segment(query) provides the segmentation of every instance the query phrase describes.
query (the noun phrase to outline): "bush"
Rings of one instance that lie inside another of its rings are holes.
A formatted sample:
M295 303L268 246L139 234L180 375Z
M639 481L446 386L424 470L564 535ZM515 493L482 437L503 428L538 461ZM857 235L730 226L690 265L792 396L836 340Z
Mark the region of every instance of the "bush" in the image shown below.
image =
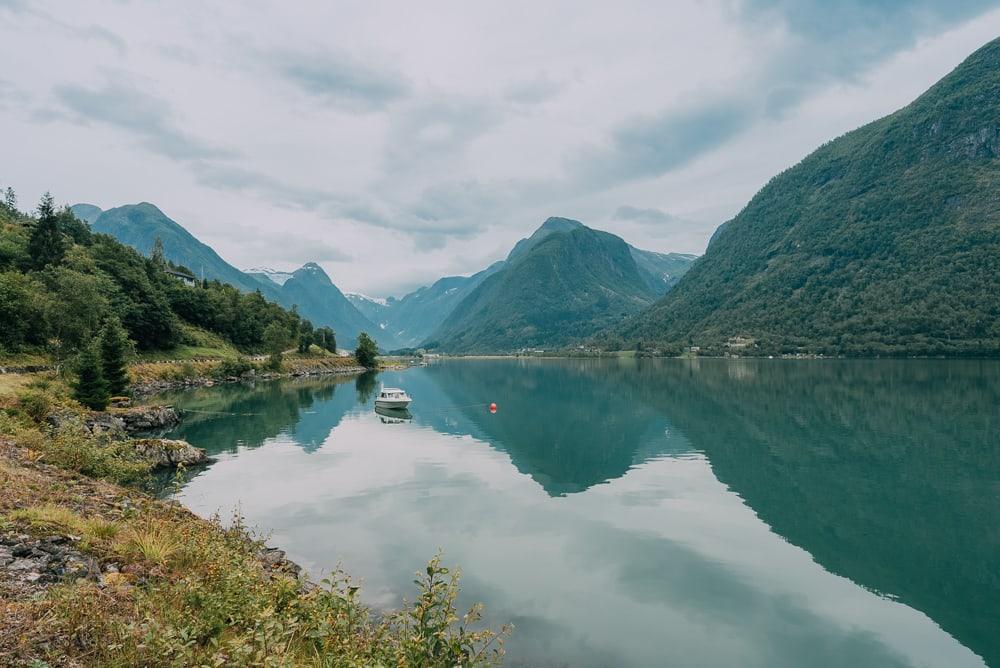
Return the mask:
M222 361L212 374L217 378L238 377L256 368L250 361L242 357L234 359L226 359Z
M52 408L52 400L48 395L41 392L29 391L21 394L19 398L19 405L22 411L30 417L36 422L40 422L48 416Z

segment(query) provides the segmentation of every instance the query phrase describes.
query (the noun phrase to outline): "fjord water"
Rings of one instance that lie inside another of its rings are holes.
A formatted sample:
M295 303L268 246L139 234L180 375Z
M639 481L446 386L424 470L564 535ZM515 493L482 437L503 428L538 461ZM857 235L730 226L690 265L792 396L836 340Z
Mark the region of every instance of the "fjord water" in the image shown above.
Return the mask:
M441 547L447 563L461 565L464 602L483 601L489 623L514 622L507 665L626 666L1000 666L1000 364L991 361L619 360L457 360L373 377L312 379L207 388L155 398L190 410L174 435L206 449L219 460L188 479L178 496L201 515L238 509L315 576L339 565L363 581L366 599L376 606L395 607L413 593L412 575ZM403 387L414 397L411 423L387 422L373 411L374 392L379 384Z

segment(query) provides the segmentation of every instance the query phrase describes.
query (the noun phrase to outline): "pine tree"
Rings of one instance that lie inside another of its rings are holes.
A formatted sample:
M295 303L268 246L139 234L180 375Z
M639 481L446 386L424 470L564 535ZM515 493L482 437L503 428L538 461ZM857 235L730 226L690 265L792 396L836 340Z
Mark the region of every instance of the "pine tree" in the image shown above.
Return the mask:
M117 317L111 317L106 322L100 333L100 345L102 374L107 386L107 391L113 396L121 396L128 390L129 378L127 370L127 358L130 347L130 343L126 332Z
M377 365L377 358L378 350L376 342L365 332L361 332L358 336L358 344L355 352L355 356L359 364L368 369L374 369Z
M151 252L151 260L161 266L166 266L166 262L163 243L161 238L158 235L155 239Z
M77 367L78 378L74 388L74 398L85 406L94 410L103 410L107 406L109 399L107 385L103 377L101 359L98 343L95 339L82 349L78 358Z
M53 199L50 193L46 192L43 196L38 208L38 221L31 233L28 244L28 251L34 268L41 269L51 264L56 264L61 261L66 251L66 245L58 226L58 217L56 213Z
M17 199L15 191L12 187L8 186L6 189L4 196L4 203L8 209L12 212L17 212Z

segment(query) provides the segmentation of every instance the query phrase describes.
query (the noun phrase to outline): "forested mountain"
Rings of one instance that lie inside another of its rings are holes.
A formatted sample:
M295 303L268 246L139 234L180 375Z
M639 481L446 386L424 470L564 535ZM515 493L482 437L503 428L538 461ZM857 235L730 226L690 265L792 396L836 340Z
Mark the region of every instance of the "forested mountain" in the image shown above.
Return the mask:
M801 352L856 354L999 354L1000 346L1000 39L984 46L909 106L826 144L766 185L736 217L720 228L705 254L677 286L653 307L602 339L610 347L635 345L641 339L677 347L693 344L719 352L734 337L741 350L760 353Z
M395 341L388 337L380 336L379 328L356 309L333 283L323 269L314 263L307 263L291 275L280 287L280 298L283 303L296 304L301 315L312 322L331 326L338 334L338 344L344 348L354 348L358 332L366 331L384 347L389 348L395 347Z
M210 247L200 241L151 203L122 206L95 214L99 208L81 203L70 209L93 219L91 226L94 231L108 234L146 255L150 253L157 238L161 241L165 259L188 268L195 276L218 280L249 293L258 291L269 300L287 308L298 307L301 314L315 326L329 326L337 333L338 343L343 347L352 347L359 331L367 331L375 336L379 331L378 327L358 312L317 265L309 263L289 277L282 272L248 274L241 271L224 260ZM380 341L384 345L392 346L395 341Z
M687 271L697 256L688 254L672 253L661 253L644 250L628 245L640 273L653 293L658 296L663 295L678 282ZM580 221L558 217L550 217L529 237L521 240L514 246L507 258L508 262L521 256L551 234L559 232L570 231L584 227Z
M590 229L572 220L550 219L545 226L561 228L557 230L548 229L516 247L509 260L499 271L488 277L459 304L427 344L445 351L478 352L500 352L526 347L558 347L612 325L650 304L655 297L646 278L640 271L628 245L615 235Z
M119 320L139 349L164 350L186 341L185 322L218 335L244 351L262 351L265 331L273 324L289 345L300 334L300 317L254 293L244 293L229 285L207 280L190 287L166 271L173 268L164 258L146 257L110 236L94 233L68 209L56 211L51 198L44 198L37 216L29 216L0 203L0 352L36 351L50 353L60 360L92 343L98 331L112 319Z
M121 206L101 212L91 223L91 229L95 232L108 234L148 256L157 238L161 239L165 258L170 261L188 268L199 278L216 279L251 293L260 287L256 281L222 259L212 248L198 240L179 224L168 217L156 206L146 201L138 204ZM276 301L276 291L264 288L264 295ZM74 205L71 209L74 213L92 205ZM84 215L92 216L94 212L83 210Z

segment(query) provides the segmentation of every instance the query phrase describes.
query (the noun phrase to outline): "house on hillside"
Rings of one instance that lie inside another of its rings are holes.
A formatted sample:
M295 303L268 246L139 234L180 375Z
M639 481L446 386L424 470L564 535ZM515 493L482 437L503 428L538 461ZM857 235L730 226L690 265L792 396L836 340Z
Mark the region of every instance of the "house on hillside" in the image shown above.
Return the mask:
M168 268L163 271L169 275L181 281L186 285L190 287L194 287L196 283L195 277L183 272L181 272Z

